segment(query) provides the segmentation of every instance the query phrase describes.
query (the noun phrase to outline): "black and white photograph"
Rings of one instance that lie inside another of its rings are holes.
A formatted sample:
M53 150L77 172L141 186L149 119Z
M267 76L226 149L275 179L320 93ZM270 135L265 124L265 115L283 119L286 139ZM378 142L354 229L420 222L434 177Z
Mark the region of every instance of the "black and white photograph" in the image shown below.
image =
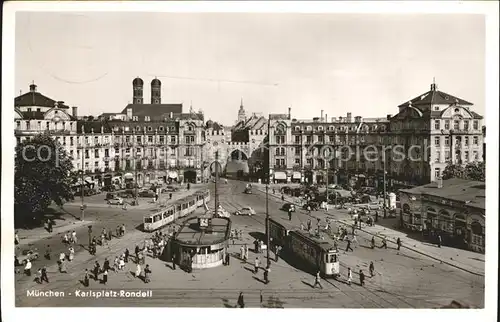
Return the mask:
M454 1L449 2L450 11L381 12L367 2L356 2L354 10L342 11L342 2L329 2L299 9L276 3L235 6L213 3L214 8L190 1L171 8L169 3L93 3L28 3L23 1L5 5L4 18L8 14L9 39L4 38L2 97L2 295L13 307L9 322L20 308L184 308L223 309L206 315L223 318L227 308L257 309L258 314L274 309L346 309L464 309L487 321L496 310L498 229L498 36L498 3L479 2L469 12ZM364 4L375 10L355 12ZM321 313L334 319L338 313Z

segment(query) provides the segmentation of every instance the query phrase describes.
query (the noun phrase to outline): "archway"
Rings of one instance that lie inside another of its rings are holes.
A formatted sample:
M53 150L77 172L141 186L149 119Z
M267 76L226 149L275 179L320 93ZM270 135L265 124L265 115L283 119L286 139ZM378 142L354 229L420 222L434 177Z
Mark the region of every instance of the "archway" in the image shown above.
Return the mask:
M468 238L467 229L467 224L465 215L461 214L455 214L454 217L454 226L453 235L457 246L465 248L467 243Z
M240 179L244 179L249 173L248 157L245 153L238 149L236 149L230 153L227 160L225 173L228 178Z
M192 183L196 183L196 171L194 170L185 170L184 173L184 180L187 184L187 182Z

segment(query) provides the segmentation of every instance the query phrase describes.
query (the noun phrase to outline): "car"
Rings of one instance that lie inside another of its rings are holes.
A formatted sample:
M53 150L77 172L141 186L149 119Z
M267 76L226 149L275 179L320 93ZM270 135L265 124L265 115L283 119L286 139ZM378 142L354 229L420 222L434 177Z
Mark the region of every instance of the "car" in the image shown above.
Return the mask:
M248 194L252 194L252 189L250 187L246 187L248 188L245 188L244 193Z
M106 195L105 200L109 200L115 198L116 196L116 194L114 193L108 192Z
M16 255L15 258L18 262L20 264L25 265L28 259L32 262L38 259L39 258L39 254L36 249L31 249L27 250L23 250L21 255Z
M310 209L314 211L319 210L319 206L320 206L318 202L312 201L309 202L305 204L304 203L303 209L306 210L307 210L308 207L310 207Z
M239 210L235 212L235 215L244 215L251 216L256 214L255 210L253 208L246 206L248 207L244 207Z
M106 200L108 201L108 204L113 205L123 205L124 203L123 199L119 197L115 197L111 199Z
M175 192L179 190L177 187L170 185L169 185L164 188L165 190L165 192Z
M295 205L290 203L286 203L282 206L282 210L289 212L288 211L294 212L296 211L295 206Z
M156 195L154 191L150 190L143 190L138 193L138 194L140 197L144 197L149 198L155 197L155 195Z

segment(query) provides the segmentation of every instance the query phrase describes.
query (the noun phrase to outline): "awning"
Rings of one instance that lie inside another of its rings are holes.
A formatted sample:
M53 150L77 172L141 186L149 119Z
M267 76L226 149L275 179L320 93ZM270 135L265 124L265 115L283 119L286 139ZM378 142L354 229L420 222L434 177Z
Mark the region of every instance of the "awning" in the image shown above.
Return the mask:
M170 171L169 173L168 171L168 176L169 178L173 178L174 179L178 177L178 173L174 171Z
M135 176L131 173L127 173L124 175L124 179L133 179L134 177Z
M286 180L287 178L287 177L285 172L275 172L274 177L275 180Z
M293 179L301 179L302 176L300 172L293 172Z

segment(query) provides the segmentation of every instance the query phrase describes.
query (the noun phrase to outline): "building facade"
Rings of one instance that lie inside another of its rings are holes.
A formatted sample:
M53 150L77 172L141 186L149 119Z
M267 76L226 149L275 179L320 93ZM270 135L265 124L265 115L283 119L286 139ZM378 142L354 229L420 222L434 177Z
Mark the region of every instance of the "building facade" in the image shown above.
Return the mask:
M452 178L454 179L442 180L410 189L400 189L401 210L400 217L402 226L407 229L420 232L434 242L439 234L445 245L452 245L478 252L484 253L485 249L485 183L481 182Z

